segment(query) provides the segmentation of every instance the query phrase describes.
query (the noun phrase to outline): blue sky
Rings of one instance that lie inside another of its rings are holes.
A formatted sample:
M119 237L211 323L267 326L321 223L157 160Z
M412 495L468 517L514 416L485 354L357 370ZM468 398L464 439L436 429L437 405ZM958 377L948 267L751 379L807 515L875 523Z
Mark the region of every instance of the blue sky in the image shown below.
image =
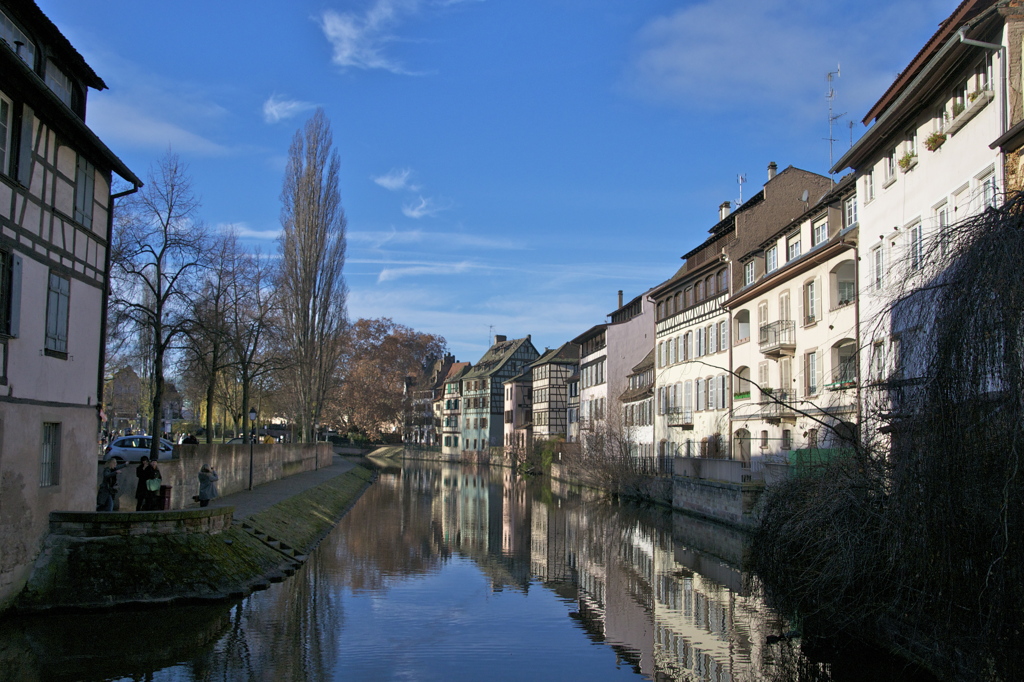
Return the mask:
M342 164L342 199L348 218L349 317L390 317L410 327L444 336L459 360L476 361L488 345L489 334L532 335L536 346L555 346L606 319L621 288L628 300L667 278L681 265L680 256L704 239L722 201L739 198L738 174L747 174L744 198L761 189L769 160L826 174L829 163L825 74L842 65L835 92L837 158L863 127L859 120L957 3L952 0L858 1L756 0L395 0L102 2L36 0L110 87L90 94L87 123L142 177L169 147L188 162L208 225L237 227L249 247L276 254L282 174L290 139L317 105L326 109Z

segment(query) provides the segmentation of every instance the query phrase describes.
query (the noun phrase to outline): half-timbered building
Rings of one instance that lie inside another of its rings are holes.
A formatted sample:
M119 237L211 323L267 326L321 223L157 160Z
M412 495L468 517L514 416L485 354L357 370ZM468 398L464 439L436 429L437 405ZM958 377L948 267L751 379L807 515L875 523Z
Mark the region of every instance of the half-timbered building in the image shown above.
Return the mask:
M34 2L0 0L0 506L0 608L10 601L24 583L48 526L50 510L95 510L98 436L102 402L106 297L114 200L119 196L110 189L115 174L137 189L142 183L85 124L88 89L104 90L105 84Z

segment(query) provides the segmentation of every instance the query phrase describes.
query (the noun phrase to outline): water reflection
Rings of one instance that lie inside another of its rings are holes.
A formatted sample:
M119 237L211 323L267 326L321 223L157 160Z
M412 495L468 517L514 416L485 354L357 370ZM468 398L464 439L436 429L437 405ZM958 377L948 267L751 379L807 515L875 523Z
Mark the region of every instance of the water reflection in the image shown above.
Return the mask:
M882 679L805 659L790 641L772 641L788 628L747 589L750 578L743 573L744 535L670 512L609 505L592 493L537 479L525 480L507 469L409 462L405 468L386 470L293 578L235 604L71 617L10 620L0 625L0 680L136 680L527 679L622 679L642 677L666 681Z

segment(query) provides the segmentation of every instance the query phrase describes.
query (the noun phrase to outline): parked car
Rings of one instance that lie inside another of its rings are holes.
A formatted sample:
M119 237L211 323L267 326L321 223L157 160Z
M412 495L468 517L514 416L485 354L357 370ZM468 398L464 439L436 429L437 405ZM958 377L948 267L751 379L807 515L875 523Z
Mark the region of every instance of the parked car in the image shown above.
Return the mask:
M228 440L224 444L231 445L244 444L248 442L246 439L237 437Z
M112 458L117 458L127 461L140 461L143 456L150 456L151 437L144 435L134 435L132 436L123 436L115 439L105 448L103 460L107 461ZM172 456L173 444L167 440L160 438L158 460L170 459Z

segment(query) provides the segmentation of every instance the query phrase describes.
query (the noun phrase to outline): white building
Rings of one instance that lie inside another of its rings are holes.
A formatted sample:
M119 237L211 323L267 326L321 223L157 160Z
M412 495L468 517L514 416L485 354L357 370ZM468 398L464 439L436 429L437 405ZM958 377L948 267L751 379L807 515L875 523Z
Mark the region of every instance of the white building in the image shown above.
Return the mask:
M1009 91L1020 97L1020 24L1008 23L995 0L967 0L958 6L867 114L863 123L872 125L832 170L853 169L856 175L860 226L860 258L861 375L884 390L895 371L909 381L919 374L924 358L913 359L918 336L926 331L930 322L924 309L919 319L896 321L884 311L896 295L905 295L922 277L927 254L941 253L942 239L949 226L1000 202L1006 184L1003 148L997 143L1007 131L1010 112ZM888 390L867 391L864 410L868 414L892 413ZM1017 56L1008 60L1007 51ZM1015 80L1008 77L1014 68Z
M733 457L747 461L756 456L781 455L788 458L801 451L840 447L835 434L852 435L858 420L857 325L857 228L854 180L852 174L797 219L774 233L754 250L737 259L744 273L741 287L726 304L732 315L734 387L732 417Z
M659 457L686 456L728 457L733 399L731 374L733 345L731 316L725 305L733 292L741 287L745 271L737 266L737 259L757 249L766 239L791 223L831 186L829 178L791 167L777 174L774 162L768 167L768 181L762 189L731 214L727 202L720 206L719 221L710 230L710 238L683 256L686 262L672 278L652 290L649 295L656 306L655 436ZM763 257L771 271L778 267L779 252L767 248Z

